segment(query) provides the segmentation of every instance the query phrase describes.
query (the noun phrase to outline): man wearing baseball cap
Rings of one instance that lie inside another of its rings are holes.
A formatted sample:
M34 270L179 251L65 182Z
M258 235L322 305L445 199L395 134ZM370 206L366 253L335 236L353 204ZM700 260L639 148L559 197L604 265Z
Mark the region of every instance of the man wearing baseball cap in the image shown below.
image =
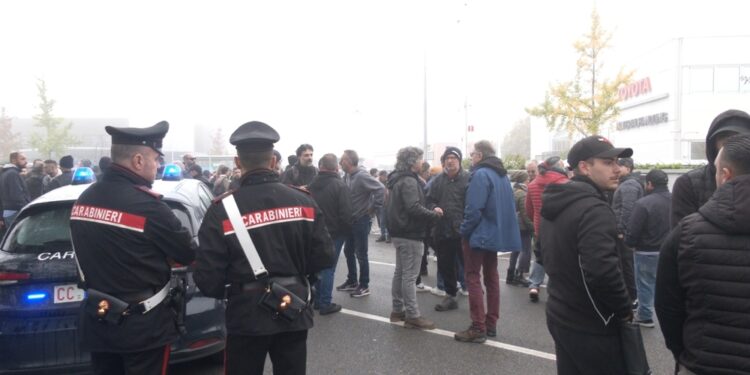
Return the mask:
M542 198L540 237L544 265L549 277L547 311L548 328L555 342L558 374L625 374L624 362L619 336L619 321L632 321L631 301L623 278L620 255L618 251L616 219L604 193L614 191L619 184L620 168L616 159L632 156L632 148L616 148L604 137L596 135L579 140L569 151L568 164L574 175L570 182L562 184L552 184L547 187Z

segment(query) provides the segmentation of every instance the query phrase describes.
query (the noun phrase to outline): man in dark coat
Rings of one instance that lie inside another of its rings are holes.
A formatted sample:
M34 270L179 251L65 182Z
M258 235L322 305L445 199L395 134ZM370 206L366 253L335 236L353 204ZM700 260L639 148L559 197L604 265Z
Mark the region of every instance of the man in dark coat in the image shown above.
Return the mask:
M52 179L46 187L44 192L46 193L57 188L68 185L72 182L74 165L74 160L72 156L66 155L61 158L59 162L59 166L62 173Z
M604 136L590 136L579 141L569 150L568 163L576 174L569 183L548 185L543 195L540 232L543 262L549 276L547 309L547 326L555 342L558 374L625 375L625 370L618 326L619 322L632 320L631 299L626 289L621 266L616 219L603 192L616 190L619 180L620 167L617 163L617 157L631 157L632 149L615 148Z
M653 169L646 176L646 195L635 203L629 222L625 240L627 246L634 249L635 278L639 302L634 323L650 328L655 326L652 317L653 302L659 251L663 241L670 231L670 215L671 195L668 189L668 175L660 169Z
M341 311L341 305L332 302L332 293L336 266L342 248L350 232L353 219L351 201L351 196L348 186L344 183L339 174L337 157L333 154L325 154L318 162L319 172L308 186L308 189L323 213L327 229L333 241L334 251L334 257L333 266L322 270L319 275L320 279L316 286L315 305L321 315L325 315Z
M282 183L298 187L306 187L312 180L318 172L316 168L313 164L313 147L309 144L302 144L296 149L297 162L293 165L281 175L281 181Z
M195 282L205 295L219 299L227 299L226 323L227 333L225 371L226 375L245 374L262 374L266 358L270 356L275 374L304 374L306 369L307 341L308 331L313 325L313 310L307 307L296 318L288 320L265 309L259 302L269 285L269 281L277 282L299 297L305 299L310 291L306 281L322 270L333 266L333 246L325 226L322 212L308 192L280 183L278 174L274 170L273 144L279 140L279 134L265 123L254 121L242 125L231 135L230 142L237 147L236 164L243 168L240 188L217 198L207 212L199 232L200 245L196 261ZM267 273L267 278L261 274L257 277L252 267L260 266L249 262L227 213L223 201L230 198L235 200L244 225Z
M22 152L14 152L10 154L10 163L3 166L0 176L0 202L2 202L2 215L6 229L10 226L17 214L24 206L30 202L29 193L26 184L21 175L21 170L27 166L27 158Z
M750 116L745 112L737 110L728 110L718 115L710 125L706 138L706 156L708 164L702 167L697 168L677 178L672 189L673 195L671 221L671 226L675 227L681 219L690 214L698 211L699 207L706 203L716 189L714 161L720 149L729 137L735 134L750 134Z
M633 174L634 162L632 158L621 158L617 161L621 168L620 182L613 195L612 202L612 207L617 221L618 235L619 239L623 239L627 232L631 214L637 200L643 197L644 193L643 187L636 176ZM626 285L631 298L635 301L637 300L637 290L635 282L633 258L634 258L633 249L627 246L622 246L620 250L623 254L622 259L623 272L625 277Z
M44 174L43 170L44 166L43 161L39 160L34 163L31 170L26 176L25 180L31 201L43 194L43 186Z
M469 173L461 167L462 153L457 147L447 147L440 159L444 170L432 179L426 197L427 208L432 209L439 207L443 211L443 215L432 227L432 241L437 253L438 271L443 277L446 296L434 309L438 311L446 311L458 308L457 298L457 272L459 265L463 266L460 227L463 219L466 191L469 180Z
M679 374L750 374L750 343L748 334L750 328L750 284L747 279L750 274L750 185L750 135L736 135L726 140L714 162L717 189L711 198L698 211L682 219L669 235L661 248L656 284L656 311L664 338L677 363Z
M191 264L195 255L190 246L190 235L159 195L150 189L156 175L162 140L170 126L164 121L149 128L141 129L106 127L106 131L112 136L112 157L114 162L99 181L89 186L80 196L72 208L70 220L71 239L75 249L75 256L80 265L82 280L89 291L79 329L84 348L91 352L94 374L165 374L172 342L179 337L168 295L171 275L170 263ZM92 289L109 295L129 304L119 323L110 322L91 315L106 299L93 299Z

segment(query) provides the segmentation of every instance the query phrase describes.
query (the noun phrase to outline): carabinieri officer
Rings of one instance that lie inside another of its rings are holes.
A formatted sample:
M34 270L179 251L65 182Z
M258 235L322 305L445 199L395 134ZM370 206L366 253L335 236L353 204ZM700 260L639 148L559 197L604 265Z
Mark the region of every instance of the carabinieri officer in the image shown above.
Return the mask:
M170 345L178 336L174 315L167 303L171 272L170 260L189 265L194 259L195 253L190 247L190 236L166 204L160 200L161 196L150 189L156 174L163 139L170 126L164 121L147 128L118 128L107 126L105 131L112 136L111 156L113 163L100 180L85 190L73 206L70 224L72 239L87 293L80 329L84 348L91 351L93 369L96 374L166 374ZM124 313L111 318L117 307L117 301L124 301L129 306Z
M280 183L278 174L273 171L276 163L272 145L279 140L279 134L267 124L253 121L240 126L230 137L230 141L237 149L236 163L242 170L241 184L238 190L228 192L217 198L207 212L199 232L200 245L196 261L195 282L204 294L216 298L228 297L226 320L228 334L226 348L225 374L262 374L266 357L269 353L275 374L304 374L306 370L306 342L308 330L313 324L312 307L308 306L293 320L284 319L264 309L259 303L269 280L288 280L287 288L299 296L306 296L309 286L303 279L333 265L333 247L320 210L309 193ZM256 277L225 210L222 200L234 197L239 213L270 279Z

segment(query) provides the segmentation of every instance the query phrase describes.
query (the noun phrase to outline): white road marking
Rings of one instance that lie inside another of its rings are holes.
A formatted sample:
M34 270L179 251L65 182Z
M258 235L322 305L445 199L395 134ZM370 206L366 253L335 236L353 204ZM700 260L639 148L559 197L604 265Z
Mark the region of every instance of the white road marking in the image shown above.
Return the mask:
M556 355L532 349L509 344L504 343L492 340L488 340L483 344L489 346L501 349L515 352L532 356L539 358L556 361ZM404 326L402 322L396 323L392 323L389 318L379 316L347 309L342 309L341 312L349 315L376 321L391 324ZM425 330L424 332L432 333L453 339L455 333L450 331L439 329L432 330Z

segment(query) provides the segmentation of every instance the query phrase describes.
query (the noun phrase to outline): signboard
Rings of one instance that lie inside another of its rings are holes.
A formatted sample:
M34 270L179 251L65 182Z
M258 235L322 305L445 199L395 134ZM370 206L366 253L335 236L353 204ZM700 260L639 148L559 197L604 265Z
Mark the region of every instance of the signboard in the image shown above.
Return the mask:
M619 131L633 129L648 126L656 125L668 122L668 113L663 112L655 114L634 119L622 121L617 123L616 128Z

